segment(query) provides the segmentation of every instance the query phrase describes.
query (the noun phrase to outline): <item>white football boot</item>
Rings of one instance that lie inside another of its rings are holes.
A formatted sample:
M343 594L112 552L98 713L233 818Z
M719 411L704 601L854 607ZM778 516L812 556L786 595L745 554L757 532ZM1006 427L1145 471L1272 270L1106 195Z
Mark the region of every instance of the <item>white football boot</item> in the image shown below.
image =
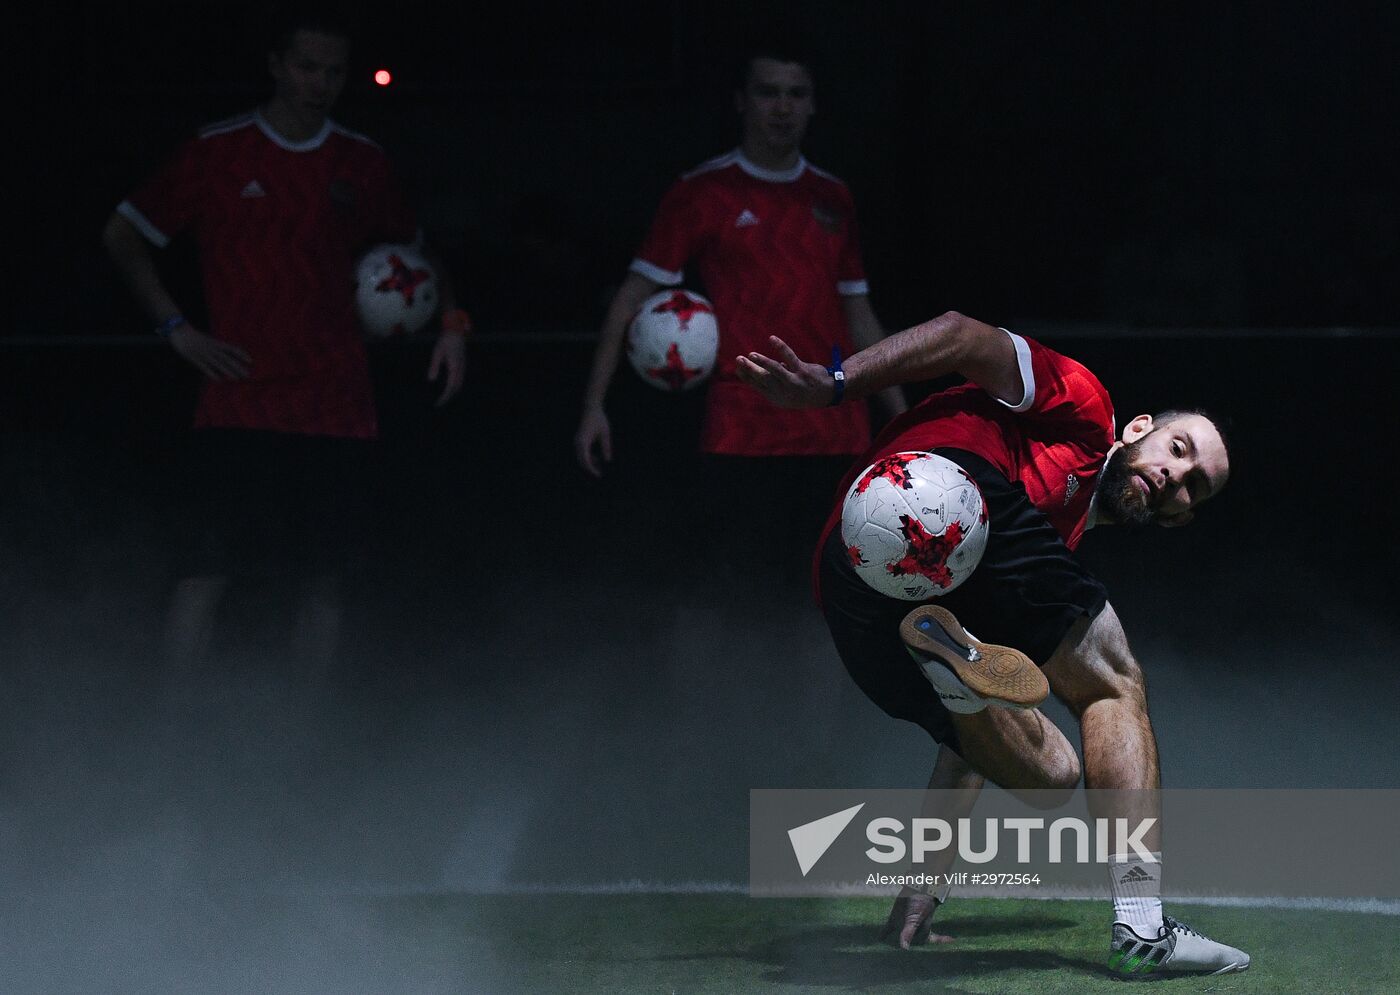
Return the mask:
M1122 922L1113 923L1108 967L1116 973L1138 976L1157 971L1202 973L1214 975L1241 972L1249 968L1251 957L1241 950L1210 939L1170 916L1163 916L1164 925L1160 934L1154 939L1144 939Z

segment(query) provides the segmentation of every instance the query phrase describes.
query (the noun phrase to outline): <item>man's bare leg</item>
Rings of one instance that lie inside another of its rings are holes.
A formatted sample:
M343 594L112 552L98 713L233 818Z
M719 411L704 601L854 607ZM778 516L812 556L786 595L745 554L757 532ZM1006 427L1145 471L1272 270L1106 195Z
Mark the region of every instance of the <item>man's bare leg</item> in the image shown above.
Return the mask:
M1102 789L1090 795L1091 805L1105 810L1092 813L1097 817L1158 820L1143 838L1146 850L1160 851L1160 779L1157 745L1148 712L1143 674L1130 650L1121 625L1111 605L1107 605L1094 620L1080 619L1044 668L1054 692L1079 720L1084 753L1085 784L1088 789Z
M1089 788L1123 789L1091 796L1098 817L1128 819L1133 826L1142 818L1158 819L1143 839L1149 851L1160 852L1160 824L1156 789L1159 785L1156 743L1147 712L1144 682L1111 605L1093 621L1082 619L1064 639L1044 669L1053 691L1069 705L1081 722L1085 753L1084 767ZM941 749L929 789L967 789L955 805L960 811L929 813L953 821L970 813L985 777L1008 789L1072 788L1079 778L1079 762L1065 736L1039 711L990 707L968 714L950 713L966 760L946 747ZM900 938L912 938L931 916L937 903L929 896L902 895L891 915L891 923L902 913L905 927ZM947 874L957 852L950 846L924 868L929 874Z
M1063 733L1039 711L989 707L977 713L952 715L963 757L968 764L987 779L1007 789L1072 789L1078 784L1081 771L1078 755Z
M187 681L207 658L212 641L217 611L228 585L228 577L220 575L203 575L181 578L175 585L167 612L163 644L166 683Z
M1153 856L1150 863L1132 852L1123 839L1112 839L1108 850L1112 858L1109 868L1115 922L1125 923L1138 935L1149 939L1162 932L1160 778L1156 740L1148 713L1144 680L1113 607L1108 604L1093 620L1083 619L1071 631L1045 669L1053 689L1080 721L1086 779L1091 814L1113 826L1136 827L1151 819L1150 828L1140 837L1142 849Z
M301 599L296 620L292 649L294 662L300 669L300 676L308 690L323 690L329 680L339 647L343 618L343 607L339 578L332 574L323 574L302 582L300 593Z
M190 801L190 786L203 780L196 769L204 761L209 700L215 686L210 657L219 609L229 585L228 576L208 574L180 578L173 587L164 622L160 683L155 707L153 772L155 785L161 793L161 804Z
M1143 676L1112 607L1107 605L1095 619L1077 624L1045 669L1052 688L1081 721L1086 785L1091 789L1090 804L1095 818L1121 819L1134 828L1147 819L1155 820L1140 839L1151 860L1129 854L1124 840L1114 840L1109 852L1115 856L1109 867L1115 919L1111 928L1109 968L1129 976L1159 970L1221 974L1249 969L1249 954L1205 936L1163 913L1161 899L1160 777L1156 742L1148 712Z
M1095 812L1116 828L1123 819L1133 828L1150 819L1148 832L1138 837L1149 852L1160 853L1160 823L1156 743L1147 713L1144 682L1112 607L1107 605L1094 620L1079 619L1043 668L1046 682L1080 719L1090 788L1107 789L1090 796ZM988 666L968 658L967 685L960 683L961 649L970 638L953 618L924 611L907 616L905 626L927 631L930 620L938 624L931 638L916 632L903 636L947 707L965 759L980 774L1036 805L1054 804L1057 794L1073 788L1080 774L1079 760L1063 734L1038 711L1007 707L1008 702L1000 697L980 697L997 687L979 668ZM1160 874L1142 867L1121 880L1113 878L1116 917L1154 934L1161 927ZM1008 665L990 675L1017 677L1015 668L1033 665L1016 650L979 643L981 661L992 660L995 653L1008 658ZM1109 849L1128 863L1126 842L1118 839ZM935 641L940 634L952 638L952 645Z

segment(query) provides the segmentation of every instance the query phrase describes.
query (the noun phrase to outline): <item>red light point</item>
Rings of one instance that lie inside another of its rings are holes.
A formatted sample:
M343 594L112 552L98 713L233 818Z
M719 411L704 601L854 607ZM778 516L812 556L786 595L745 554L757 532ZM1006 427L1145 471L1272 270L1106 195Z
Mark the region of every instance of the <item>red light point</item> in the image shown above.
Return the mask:
M392 81L392 75L387 69L380 69L373 74L374 82L380 86L388 86Z

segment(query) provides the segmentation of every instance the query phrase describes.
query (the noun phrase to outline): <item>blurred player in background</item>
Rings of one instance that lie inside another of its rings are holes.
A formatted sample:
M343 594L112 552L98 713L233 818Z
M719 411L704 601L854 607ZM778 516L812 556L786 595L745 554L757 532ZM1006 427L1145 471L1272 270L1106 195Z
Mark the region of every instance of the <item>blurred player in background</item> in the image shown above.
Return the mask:
M830 516L816 559L817 593L838 651L857 686L889 715L919 724L941 745L929 788L959 789L953 821L968 813L985 778L1007 788L1073 789L1081 775L1080 758L1060 730L1035 707L1052 689L1081 724L1084 784L1090 789L1126 789L1110 799L1131 809L1100 814L1158 819L1145 838L1152 862L1116 849L1109 867L1114 909L1109 966L1127 973L1156 970L1222 973L1248 968L1248 954L1205 937L1164 913L1160 897L1160 771L1142 672L1103 587L1071 553L1096 524L1180 526L1226 485L1229 452L1217 424L1200 413L1173 411L1133 417L1117 440L1109 394L1088 369L1038 343L952 312L886 339L848 360L844 393L854 399L896 385L960 374L970 383L934 394L888 426L849 472L841 493L876 459L898 452L931 451L956 463L979 484L991 527L982 560L966 582L918 609L873 590L854 570L840 534L841 501ZM824 406L841 395L828 369L803 360L775 336L765 352L737 357L738 376L774 403L801 409ZM886 924L906 947L924 937L941 894L904 894ZM1035 689L1019 696L1005 689L1018 681ZM984 668L993 655L1000 659L995 675Z
M228 577L291 569L304 583L295 650L311 674L324 670L335 653L341 618L338 578L367 523L369 448L378 431L367 357L353 306L355 255L376 242L414 242L419 230L379 146L328 119L348 76L349 31L332 13L299 11L281 22L266 58L274 94L257 110L206 128L113 213L104 230L104 244L159 334L204 377L194 421L187 492L199 510L198 538L187 544L168 619L166 653L174 671L185 670L206 651ZM151 251L187 229L197 241L210 327L195 328L163 282ZM438 403L450 401L462 384L467 323L438 264L444 310L441 333L432 351L427 378L444 380Z
M845 183L805 161L800 148L815 107L812 74L803 62L779 51L759 50L744 62L733 100L742 124L741 146L686 173L666 193L644 241L608 311L596 348L575 441L578 462L596 477L613 457L614 440L604 401L617 366L627 326L643 301L660 288L680 286L690 264L714 305L720 333L719 359L707 392L699 449L710 457L704 469L707 480L741 484L777 472L825 488L834 485L849 456L862 451L869 442L870 420L864 401L818 410L784 410L744 387L735 376L734 353L762 347L769 333L778 329L806 361L829 363L835 348L841 356L878 341L884 334L871 306L858 243L854 202ZM902 394L894 387L882 395L892 414L905 410ZM793 493L820 493L793 486Z
M608 529L607 556L626 555L644 563L655 601L632 609L648 621L637 642L652 662L643 679L661 681L674 745L668 761L689 803L737 815L748 801L692 776L713 758L685 753L698 748L703 712L690 707L694 696L739 718L731 743L751 784L772 780L766 763L781 763L764 720L782 710L804 717L783 743L815 781L837 761L826 724L840 714L847 683L827 668L806 675L797 691L756 691L740 678L752 658L767 656L773 618L810 612L797 581L806 571L805 555L825 512L825 500L852 456L869 445L871 417L865 400L818 410L786 410L747 389L736 377L734 353L762 347L768 333L778 328L805 360L827 364L884 336L870 302L851 192L842 181L808 163L801 147L815 109L814 80L807 61L784 48L751 48L736 70L732 99L742 127L740 145L679 178L667 191L601 326L574 441L577 460L587 473L601 477L617 445L605 404L631 321L645 299L662 288L688 286L713 302L719 334L718 360L705 388L697 460L618 447L618 476L645 466L639 485L658 488L657 520L617 522ZM684 651L698 631L708 633L704 675L690 674ZM881 395L891 415L905 409L897 387ZM758 502L749 496L781 489L782 501Z

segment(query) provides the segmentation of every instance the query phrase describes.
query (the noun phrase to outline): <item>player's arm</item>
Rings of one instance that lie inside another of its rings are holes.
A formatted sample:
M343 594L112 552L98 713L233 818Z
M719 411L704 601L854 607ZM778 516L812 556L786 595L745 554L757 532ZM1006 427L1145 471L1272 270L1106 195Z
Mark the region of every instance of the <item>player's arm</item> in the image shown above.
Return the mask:
M950 312L888 337L845 360L845 398L859 399L896 385L934 379L951 374L959 374L998 398L1015 405L1022 400L1024 388L1012 340L1004 331L954 312ZM752 353L737 358L738 376L781 407L808 408L829 405L835 390L832 376L821 364L803 363L779 337L770 336L774 356Z
M183 319L181 310L161 280L150 245L145 236L126 218L114 211L103 229L103 243L137 302L168 338L174 350L212 380L241 380L247 377L250 365L248 354L236 345L220 341L195 328Z
M858 349L862 351L879 343L885 338L885 333L866 294L841 295L841 300L851 337ZM907 402L897 384L878 393L879 401L890 418L907 411Z
M644 301L659 289L660 284L634 271L629 272L613 298L601 328L594 354L580 419L574 442L578 463L593 476L602 476L602 462L612 459L610 427L604 408L605 397L617 367L627 326Z
M458 394L464 382L465 368L465 342L472 328L467 312L461 308L454 284L447 269L440 258L427 243L420 240L419 249L438 278L439 298L442 310L441 329L432 351L427 376L429 382L437 380L439 376L444 376L443 389L434 406L441 407Z

